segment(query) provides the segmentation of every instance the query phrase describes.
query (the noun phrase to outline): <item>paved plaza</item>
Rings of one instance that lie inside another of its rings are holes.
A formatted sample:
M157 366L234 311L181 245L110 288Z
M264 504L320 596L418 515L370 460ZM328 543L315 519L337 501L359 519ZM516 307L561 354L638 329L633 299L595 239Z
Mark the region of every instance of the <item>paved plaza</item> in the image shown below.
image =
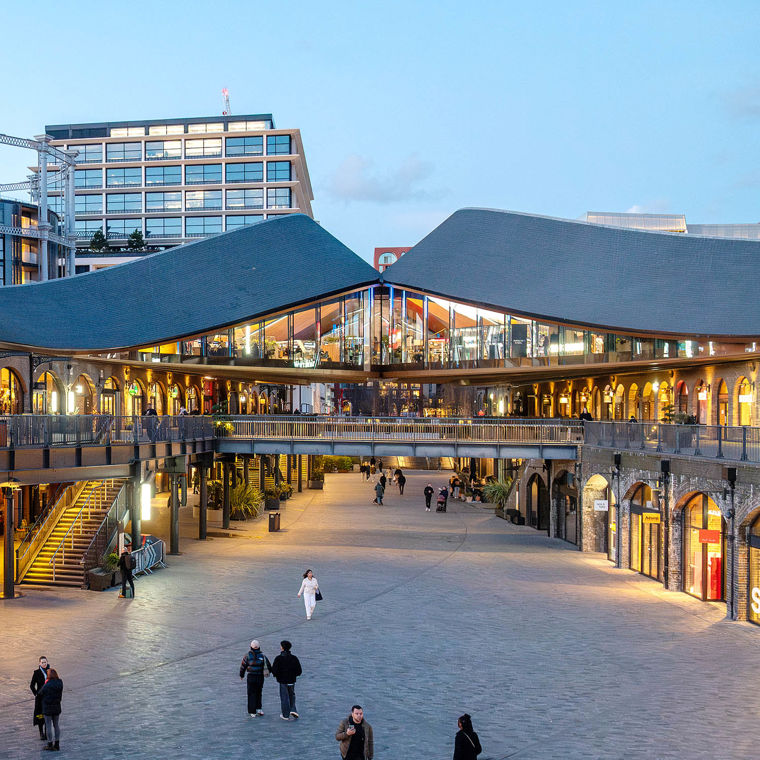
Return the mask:
M581 555L573 547L525 527L514 526L473 505L454 504L446 514L425 513L421 491L428 479L441 484L448 473L410 473L404 497L390 487L384 508L373 505L371 487L356 474L327 475L325 490L303 492L284 506L282 533L267 534L264 519L246 526L237 538L213 538L204 543L183 535L181 557L169 557L168 568L138 581L136 600L118 599L116 591L26 590L24 598L1 603L0 758L32 758L41 755L28 684L38 656L45 653L64 680L61 756L83 758L259 758L263 760L338 759L334 731L353 703L361 703L375 732L375 757L399 760L451 758L458 714L470 712L484 748L483 758L755 758L760 701L754 673L760 630L748 624L723 622L724 606L701 603L627 571L614 570L602 556ZM272 660L283 637L291 640L305 671L296 688L301 719L283 725L275 680L264 683L264 718L249 719L237 666L254 636ZM313 567L325 597L308 623L297 593L304 569Z

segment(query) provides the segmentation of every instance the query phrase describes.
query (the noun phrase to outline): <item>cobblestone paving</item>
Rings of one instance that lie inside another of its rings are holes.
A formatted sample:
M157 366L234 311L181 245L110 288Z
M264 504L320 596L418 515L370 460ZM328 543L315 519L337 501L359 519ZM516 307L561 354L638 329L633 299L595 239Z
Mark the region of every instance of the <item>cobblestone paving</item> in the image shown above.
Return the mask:
M440 482L440 474L410 473L404 498L390 488L383 509L371 504L371 487L354 474L328 476L325 491L307 491L283 508L283 532L269 535L263 520L240 532L240 537L182 541L183 556L171 557L168 568L138 582L136 600L117 599L117 592L27 590L24 599L0 602L0 758L38 758L41 745L31 724L32 704L27 685L38 655L46 653L65 681L61 756L81 758L252 758L267 760L339 758L335 727L357 701L375 729L377 759L428 760L451 757L457 715L470 711L488 758L755 758L759 700L754 674L760 631L749 624L723 623L723 608L664 591L659 585L524 527L512 526L475 506L455 504L446 515L423 511L421 491L428 477ZM296 688L301 719L283 725L275 681L264 683L264 718L247 718L244 688L237 676L238 663L254 635L271 659L283 637L291 640L305 670ZM314 569L325 596L310 623L296 594L306 565Z

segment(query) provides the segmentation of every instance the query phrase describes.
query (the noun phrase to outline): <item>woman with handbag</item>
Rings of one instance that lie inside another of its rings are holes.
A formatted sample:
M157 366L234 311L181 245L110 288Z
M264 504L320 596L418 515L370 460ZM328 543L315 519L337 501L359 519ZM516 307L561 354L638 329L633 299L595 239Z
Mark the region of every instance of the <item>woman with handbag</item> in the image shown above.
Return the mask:
M319 587L317 579L313 575L312 570L308 569L304 574L302 583L297 596L300 598L303 593L307 621L311 619L317 600L322 598L319 592Z
M47 678L47 673L50 667L45 656L39 657L39 664L32 676L30 683L30 689L35 697L33 720L33 725L38 726L41 741L46 740L47 736L45 728L45 723L42 711L42 705L40 692Z
M455 748L453 760L477 760L477 755L482 752L482 748L478 736L474 731L471 720L470 714L464 714L458 720L458 724L459 730L455 738Z

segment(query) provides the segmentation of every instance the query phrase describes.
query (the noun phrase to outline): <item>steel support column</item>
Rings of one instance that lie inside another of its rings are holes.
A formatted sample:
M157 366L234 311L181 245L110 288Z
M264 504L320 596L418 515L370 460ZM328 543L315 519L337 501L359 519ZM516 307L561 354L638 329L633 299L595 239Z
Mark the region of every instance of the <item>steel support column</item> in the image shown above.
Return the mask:
M170 555L180 555L179 546L180 539L179 532L179 505L178 482L178 475L172 472L170 475L171 501L171 515L170 538Z
M200 486L199 503L199 532L198 536L199 540L206 540L207 536L207 512L208 502L207 479L207 465L205 461L201 461L196 465L199 469L199 482Z
M141 464L137 463L132 467L133 473L131 476L128 490L131 525L132 550L139 549L142 543L141 528L141 478L140 474Z
M222 516L224 529L229 529L230 525L230 515L231 511L230 506L230 463L224 460L222 469L223 477L223 512Z
M9 599L14 598L15 592L14 586L15 578L14 522L14 491L10 488L3 488L6 505L5 531L4 538L4 566L3 597Z

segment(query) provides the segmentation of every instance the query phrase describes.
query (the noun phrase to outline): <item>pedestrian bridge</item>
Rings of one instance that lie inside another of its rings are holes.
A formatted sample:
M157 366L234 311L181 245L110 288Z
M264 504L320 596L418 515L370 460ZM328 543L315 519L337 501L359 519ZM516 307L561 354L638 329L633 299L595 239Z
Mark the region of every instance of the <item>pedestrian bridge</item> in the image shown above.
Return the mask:
M575 459L583 441L583 427L581 422L565 420L554 421L464 418L386 418L276 416L235 416L217 424L217 452L234 454L329 454L365 457L378 456Z

